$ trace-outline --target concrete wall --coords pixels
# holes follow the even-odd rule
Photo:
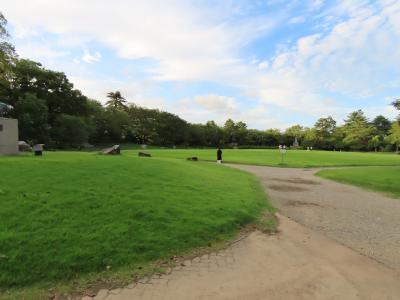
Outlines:
[[[13,155],[18,154],[18,120],[14,119],[4,118],[0,117],[0,155]]]

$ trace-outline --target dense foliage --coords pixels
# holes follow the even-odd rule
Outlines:
[[[303,148],[309,147],[328,150],[338,149],[351,150],[391,150],[398,149],[400,145],[400,130],[398,122],[392,122],[383,116],[378,116],[372,121],[368,120],[361,110],[350,113],[343,126],[337,126],[337,122],[332,117],[320,118],[311,129],[298,125],[292,126],[283,132],[277,129],[260,130],[248,129],[246,124],[228,119],[222,127],[211,121],[204,124],[191,124],[173,114],[155,109],[149,109],[128,103],[118,90],[107,94],[108,101],[104,107],[100,102],[88,98],[73,86],[64,73],[46,69],[40,63],[25,59],[18,58],[12,45],[7,41],[8,35],[5,26],[7,22],[0,12],[0,101],[15,107],[8,115],[19,120],[19,139],[34,143],[44,143],[51,148],[80,147],[88,143],[96,144],[130,142],[142,144],[151,144],[163,146],[200,146],[204,147],[227,146],[252,147],[275,147],[280,144],[292,145],[296,139]],[[400,103],[398,99],[392,104],[400,110]]]

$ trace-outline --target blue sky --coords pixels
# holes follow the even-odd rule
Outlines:
[[[191,122],[205,122],[212,119],[221,124],[228,118],[245,121],[251,129],[284,128],[296,124],[312,126],[319,117],[331,115],[340,123],[349,112],[362,108],[370,119],[380,113],[394,119],[396,113],[390,104],[400,92],[400,0],[367,1],[361,0],[332,1],[316,0],[291,1],[271,0],[214,0],[162,0],[132,1],[78,0],[2,0],[1,10],[8,20],[13,42],[20,56],[42,62],[45,67],[65,72],[76,87],[88,96],[103,102],[108,91],[119,90],[130,101],[143,106],[162,109],[175,113]]]

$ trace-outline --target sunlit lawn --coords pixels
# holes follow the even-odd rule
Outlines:
[[[360,168],[346,168],[327,170],[323,170],[318,173],[319,176],[341,182],[355,185],[369,189],[382,192],[398,198],[400,198],[400,167],[362,167]]]
[[[86,275],[108,270],[112,273],[128,267],[134,270],[153,261],[175,255],[200,246],[206,246],[213,242],[230,238],[238,228],[255,220],[266,207],[271,209],[256,178],[247,173],[211,163],[162,158],[139,158],[130,151],[120,156],[102,156],[95,153],[49,152],[42,157],[25,156],[19,157],[0,157],[0,300],[5,290],[32,287],[47,288],[58,282],[65,282]]]

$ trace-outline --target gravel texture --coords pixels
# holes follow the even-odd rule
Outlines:
[[[360,188],[323,179],[315,176],[317,169],[280,168],[242,165],[230,165],[230,166],[253,173],[261,180],[272,203],[279,209],[280,213],[310,228],[321,232],[325,235],[349,247],[394,269],[400,270],[400,201],[389,197],[382,194],[364,190]]]

